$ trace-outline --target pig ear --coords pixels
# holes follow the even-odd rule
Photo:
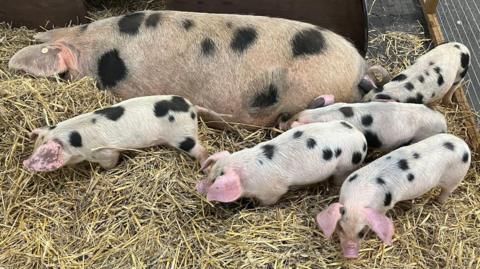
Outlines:
[[[370,208],[366,208],[364,209],[366,217],[370,227],[380,238],[384,242],[388,245],[391,245],[394,231],[394,226],[392,220],[385,216]]]
[[[29,46],[22,49],[15,54],[10,60],[8,65],[10,69],[24,71],[34,76],[45,77],[53,76],[65,72],[69,69],[76,69],[76,59],[69,47],[61,43],[57,43],[53,44],[42,44]]]
[[[220,159],[221,159],[230,155],[231,154],[227,151],[223,151],[215,153],[208,157],[202,165],[201,167],[201,171],[207,170],[206,169],[210,166],[214,164],[214,163]]]
[[[226,203],[235,201],[240,198],[243,192],[243,188],[241,184],[240,178],[237,172],[232,169],[230,169],[222,176],[217,177],[214,183],[208,188],[207,195],[207,200],[212,201],[217,201]]]
[[[333,233],[335,229],[337,224],[341,217],[340,208],[344,206],[343,205],[339,203],[336,203],[332,204],[326,209],[319,213],[316,218],[317,224],[322,231],[324,232],[325,236],[329,239]]]
[[[41,172],[50,171],[57,169],[61,167],[65,164],[64,156],[63,147],[58,141],[50,140],[45,143],[41,145],[36,149],[31,157],[23,162],[24,167],[32,171],[37,171]]]

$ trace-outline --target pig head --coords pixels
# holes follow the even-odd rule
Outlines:
[[[214,165],[214,166],[210,171],[208,178],[201,181],[197,184],[197,191],[202,194],[207,196],[207,201],[215,201],[227,203],[232,202],[240,198],[244,192],[239,173],[233,168],[228,166],[221,168],[215,166],[215,162],[227,157],[231,154],[225,150],[214,154],[207,159],[202,166],[202,170],[207,170],[210,166]]]
[[[390,219],[371,208],[348,208],[339,203],[334,203],[317,215],[316,220],[318,226],[324,233],[326,238],[330,239],[335,230],[336,230],[340,239],[343,255],[347,258],[357,258],[359,253],[360,243],[366,233],[366,228],[367,226],[375,232],[380,238],[384,242],[389,245],[391,244],[394,231],[393,223]]]

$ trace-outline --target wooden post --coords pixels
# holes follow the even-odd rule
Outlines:
[[[423,7],[426,14],[434,14],[436,13],[436,9],[438,5],[438,0],[420,0],[420,2],[422,2]]]

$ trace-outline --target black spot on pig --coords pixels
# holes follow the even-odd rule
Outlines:
[[[424,73],[427,77],[428,76],[431,74],[426,70],[425,69]]]
[[[56,125],[52,125],[54,126],[49,126],[48,129],[51,130],[55,129],[56,127]]]
[[[350,182],[351,182],[355,180],[358,176],[358,174],[355,174],[351,176],[348,178],[349,183]]]
[[[414,89],[414,85],[410,82],[408,82],[405,84],[405,88],[409,91],[412,91]]]
[[[79,132],[75,131],[72,131],[69,135],[69,143],[74,147],[78,147],[76,148],[82,147],[82,138]]]
[[[312,138],[308,138],[306,141],[307,148],[312,149],[316,146],[316,141]]]
[[[464,53],[462,53],[461,56],[461,65],[463,69],[464,70],[460,73],[460,77],[463,78],[464,78],[468,70],[469,60],[470,62],[469,58],[470,58],[468,54]]]
[[[189,19],[186,19],[182,21],[182,27],[186,30],[188,31],[189,30],[194,26],[194,22],[193,21]]]
[[[263,151],[263,153],[267,158],[271,160],[273,158],[275,151],[275,147],[274,145],[266,144],[268,145],[264,145],[261,147]]]
[[[341,155],[342,151],[340,148],[337,148],[335,151],[335,157],[337,158]]]
[[[381,185],[385,185],[387,183],[380,177],[379,176],[376,180],[377,183]]]
[[[386,100],[390,100],[392,99],[391,96],[390,96],[386,94],[379,94],[375,95],[376,100],[377,99]]]
[[[389,160],[391,159],[391,156],[387,156],[386,159]]]
[[[257,38],[258,33],[257,32],[254,28],[250,27],[243,27],[238,29],[234,32],[234,33],[230,46],[233,51],[238,53],[242,53],[254,44]]]
[[[438,67],[435,67],[433,68],[436,73],[439,74],[441,73],[441,68],[437,66]]]
[[[303,131],[296,131],[295,133],[294,131],[293,138],[295,139],[299,138],[303,135]]]
[[[455,44],[454,47],[458,49],[460,49],[460,46],[457,44]]]
[[[161,13],[156,12],[158,13],[153,13],[149,15],[145,21],[145,25],[148,27],[155,28],[159,23],[161,19]]]
[[[96,118],[92,118],[94,119],[91,119],[91,123],[94,124],[96,124],[97,119]]]
[[[430,66],[434,65],[434,62],[430,61],[429,64]]]
[[[339,122],[345,127],[349,129],[353,129],[353,126],[350,124],[344,121]]]
[[[415,177],[413,174],[409,173],[407,176],[407,180],[411,182],[412,181],[416,178]]]
[[[183,97],[177,96],[173,96],[171,100],[164,100],[156,102],[154,106],[154,112],[156,117],[162,117],[167,115],[170,109],[171,110],[175,112],[188,112],[190,106]]]
[[[405,74],[400,74],[391,79],[391,81],[399,81],[399,82],[404,80],[408,78],[407,77]]]
[[[231,29],[233,26],[232,22],[227,22],[226,24],[227,28]]]
[[[438,76],[437,82],[438,86],[440,86],[444,84],[444,79],[442,75],[440,73]]]
[[[190,114],[191,118],[194,120],[196,118],[196,114],[192,111]]]
[[[370,131],[366,130],[364,133],[364,135],[367,141],[368,146],[374,148],[380,148],[382,145],[382,143],[376,134]]]
[[[110,107],[98,110],[93,113],[105,116],[108,119],[113,121],[117,121],[124,113],[125,109],[121,106],[112,106],[114,107]]]
[[[210,56],[214,54],[215,52],[216,47],[215,44],[211,38],[205,38],[201,43],[201,50],[203,55],[206,56]]]
[[[454,145],[450,142],[445,142],[443,145],[444,147],[452,151],[454,151]]]
[[[356,165],[360,163],[362,159],[362,153],[358,152],[354,152],[352,156],[352,163]]]
[[[180,143],[179,148],[182,150],[188,152],[195,146],[195,141],[194,139],[190,137],[187,137]]]
[[[325,48],[325,39],[323,35],[319,30],[315,29],[308,29],[299,31],[295,34],[292,40],[292,51],[294,57],[310,55],[322,53]]]
[[[420,154],[416,152],[415,153],[414,151],[413,156],[415,159],[419,159],[420,158]]]
[[[174,116],[170,115],[168,118],[169,122],[174,122],[175,120]]]
[[[269,84],[268,86],[257,93],[252,102],[251,107],[268,107],[273,105],[278,102],[278,88],[273,84]]]
[[[413,103],[422,104],[423,102],[423,98],[424,98],[423,94],[419,93],[417,93],[416,97],[408,97],[405,102],[408,103]]]
[[[405,171],[406,170],[410,169],[409,168],[409,165],[407,160],[406,159],[402,159],[400,160],[399,160],[397,164],[400,169]]]
[[[463,162],[466,163],[468,162],[469,158],[469,153],[468,152],[464,152],[462,159]]]
[[[115,87],[118,83],[126,78],[127,74],[127,68],[124,62],[120,56],[118,50],[114,49],[103,54],[100,58],[98,62],[98,74],[102,87],[107,88]]]
[[[363,115],[361,119],[362,125],[366,126],[366,127],[370,126],[373,122],[373,117],[370,115]]]
[[[388,191],[385,195],[384,202],[384,206],[389,206],[391,204],[392,198],[392,194],[389,192]]]
[[[135,13],[129,14],[124,16],[120,19],[118,23],[120,32],[126,34],[130,35],[134,35],[138,34],[140,26],[141,26],[143,19],[145,15],[141,12],[137,12]]]
[[[424,83],[425,79],[424,79],[423,75],[419,75],[421,76],[418,76],[418,79],[420,83]]]
[[[323,158],[325,161],[329,161],[333,156],[333,153],[331,149],[324,149],[323,152]]]
[[[348,118],[348,117],[352,117],[354,113],[353,112],[353,108],[348,106],[344,106],[346,107],[341,107],[339,110],[344,116]]]
[[[463,53],[461,53],[461,66],[464,70],[465,69],[468,67],[470,61],[470,57],[469,54]]]
[[[368,144],[364,143],[362,149],[364,153],[367,149],[367,145]]]

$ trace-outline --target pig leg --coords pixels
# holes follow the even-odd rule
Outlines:
[[[260,194],[256,196],[262,205],[266,206],[275,204],[280,198],[283,195],[288,191],[288,187],[283,184],[281,184],[277,182],[273,182],[273,184],[269,186],[268,190],[266,190],[259,192]]]
[[[464,176],[462,175],[452,175],[452,174],[457,171],[452,171],[451,173],[447,173],[440,181],[441,192],[437,199],[438,203],[443,204],[450,195],[458,186],[462,180]]]
[[[461,83],[456,84],[458,85],[454,85],[451,87],[443,98],[442,100],[443,104],[447,105],[451,105],[453,104],[452,99],[452,97],[454,93],[457,89]]]
[[[103,169],[108,170],[114,168],[118,163],[119,158],[120,154],[119,151],[108,149],[103,149],[99,151],[94,153],[94,160],[99,163],[99,164]]]

